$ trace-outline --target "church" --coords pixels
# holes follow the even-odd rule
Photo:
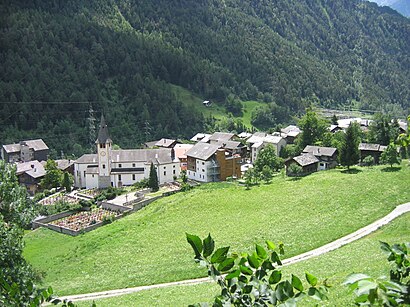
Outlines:
[[[108,127],[102,115],[96,144],[97,150],[97,154],[85,154],[74,162],[74,183],[75,187],[88,189],[97,188],[101,189],[110,187],[119,187],[132,185],[144,179],[149,177],[151,162],[156,168],[159,184],[162,184],[173,181],[180,176],[180,161],[175,157],[175,153],[173,149],[166,148],[154,149],[128,149],[112,150],[112,141],[109,135]]]

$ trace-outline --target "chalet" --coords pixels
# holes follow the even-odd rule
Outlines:
[[[190,139],[190,141],[197,142],[201,142],[208,143],[211,136],[212,136],[211,134],[201,133],[197,133],[195,136]]]
[[[312,173],[317,171],[320,160],[316,157],[313,155],[309,153],[305,153],[305,154],[291,158],[285,161],[286,171],[287,175],[293,175],[290,170],[290,166],[291,164],[295,164],[299,165],[302,169],[302,172],[304,175]]]
[[[359,145],[360,157],[360,161],[363,162],[364,158],[368,156],[372,156],[376,164],[378,164],[382,153],[387,147],[379,144],[364,143],[360,143]]]
[[[209,139],[209,143],[212,144],[218,144],[225,143],[229,141],[233,141],[233,139],[235,136],[235,134],[231,133],[219,132],[215,132],[214,135],[213,133]]]
[[[262,132],[257,132],[245,142],[248,144],[250,153],[250,157],[252,162],[255,162],[260,151],[262,149],[268,144],[272,144],[274,146],[276,154],[279,156],[281,149],[286,146],[286,142],[285,139],[280,136],[276,135],[272,135]]]
[[[307,145],[303,150],[303,154],[311,154],[316,157],[319,161],[318,168],[317,170],[324,170],[333,168],[337,166],[337,158],[338,152],[336,148],[330,147],[324,147]]]
[[[144,147],[147,148],[158,148],[156,147],[165,148],[172,148],[178,143],[177,140],[172,139],[162,138],[161,140],[153,141],[148,142],[144,143]]]
[[[1,154],[2,158],[5,162],[11,163],[16,162],[25,162],[37,160],[40,161],[46,161],[48,157],[49,153],[49,149],[42,139],[37,139],[33,140],[22,141],[16,144],[10,144],[2,146]]]
[[[40,182],[44,177],[46,173],[45,169],[42,163],[36,160],[33,161],[16,163],[16,173],[20,184],[25,186],[28,192],[33,195],[38,191]]]
[[[287,144],[293,144],[297,136],[302,132],[299,127],[298,127],[294,125],[290,125],[285,128],[281,129],[281,135],[285,140]]]
[[[225,181],[227,177],[233,177],[240,178],[241,176],[240,162],[241,158],[239,155],[229,155],[229,153],[218,145],[199,142],[186,153],[187,157],[187,175],[189,179],[204,182]]]
[[[112,141],[109,136],[108,128],[102,115],[100,128],[96,142],[97,148],[97,154],[85,154],[74,162],[74,183],[77,188],[106,188],[110,186],[119,187],[131,185],[145,178],[149,178],[150,166],[152,162],[156,168],[159,183],[173,182],[175,177],[179,177],[180,173],[180,161],[175,157],[175,153],[173,149],[166,148],[150,149],[138,149],[116,150],[112,150]]]

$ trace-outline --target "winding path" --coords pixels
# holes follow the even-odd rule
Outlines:
[[[398,206],[390,213],[384,217],[348,235],[315,249],[299,255],[286,259],[282,261],[283,265],[289,265],[315,257],[336,249],[361,238],[375,231],[379,228],[401,215],[410,211],[410,202]],[[203,278],[179,281],[174,282],[128,288],[83,294],[74,295],[62,297],[59,299],[67,299],[73,301],[94,300],[117,296],[139,292],[144,290],[168,287],[180,285],[190,285],[213,281],[208,277]]]

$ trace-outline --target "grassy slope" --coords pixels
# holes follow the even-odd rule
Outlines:
[[[26,235],[25,256],[36,268],[46,272],[45,284],[53,286],[61,294],[82,293],[172,281],[204,276],[205,272],[198,269],[192,261],[192,253],[185,239],[185,232],[206,236],[209,231],[220,245],[230,245],[233,251],[249,250],[255,242],[262,242],[267,239],[285,242],[288,257],[325,244],[368,224],[389,212],[398,204],[410,201],[410,170],[407,166],[396,172],[383,172],[380,167],[353,174],[346,174],[338,170],[317,173],[297,181],[277,177],[270,185],[264,185],[247,190],[229,183],[209,184],[187,193],[174,195],[156,202],[141,211],[94,231],[75,238],[62,235],[42,228]]]
[[[302,277],[306,270],[321,278],[328,278],[332,286],[329,293],[329,300],[324,302],[322,305],[329,306],[346,306],[353,305],[354,296],[341,284],[350,273],[357,272],[362,272],[375,277],[384,275],[388,275],[389,266],[384,255],[379,248],[379,241],[383,241],[391,243],[410,242],[410,234],[407,229],[410,229],[410,215],[409,213],[401,217],[374,233],[360,240],[319,257],[311,259],[282,269],[287,277],[292,273]],[[179,286],[161,289],[154,289],[133,294],[95,301],[99,307],[117,306],[186,306],[198,302],[210,302],[215,295],[218,294],[219,288],[215,283],[205,283],[205,284],[185,286]],[[310,304],[314,305],[314,301],[304,300],[303,307]],[[90,302],[80,302],[79,307],[86,306],[90,306]]]
[[[214,116],[217,120],[228,116],[225,109],[220,105],[214,103],[211,107],[206,107],[201,103],[205,100],[187,90],[179,86],[171,85],[176,96],[176,97],[186,105],[199,111],[202,112],[205,117]],[[243,101],[243,113],[242,117],[237,117],[242,119],[243,123],[246,127],[251,128],[251,115],[253,110],[258,106],[263,105],[263,103],[256,101]]]

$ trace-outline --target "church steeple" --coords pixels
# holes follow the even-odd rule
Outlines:
[[[112,141],[109,136],[108,127],[105,121],[104,115],[102,115],[101,118],[100,126],[97,139],[95,143],[98,144],[103,144],[112,143]]]

